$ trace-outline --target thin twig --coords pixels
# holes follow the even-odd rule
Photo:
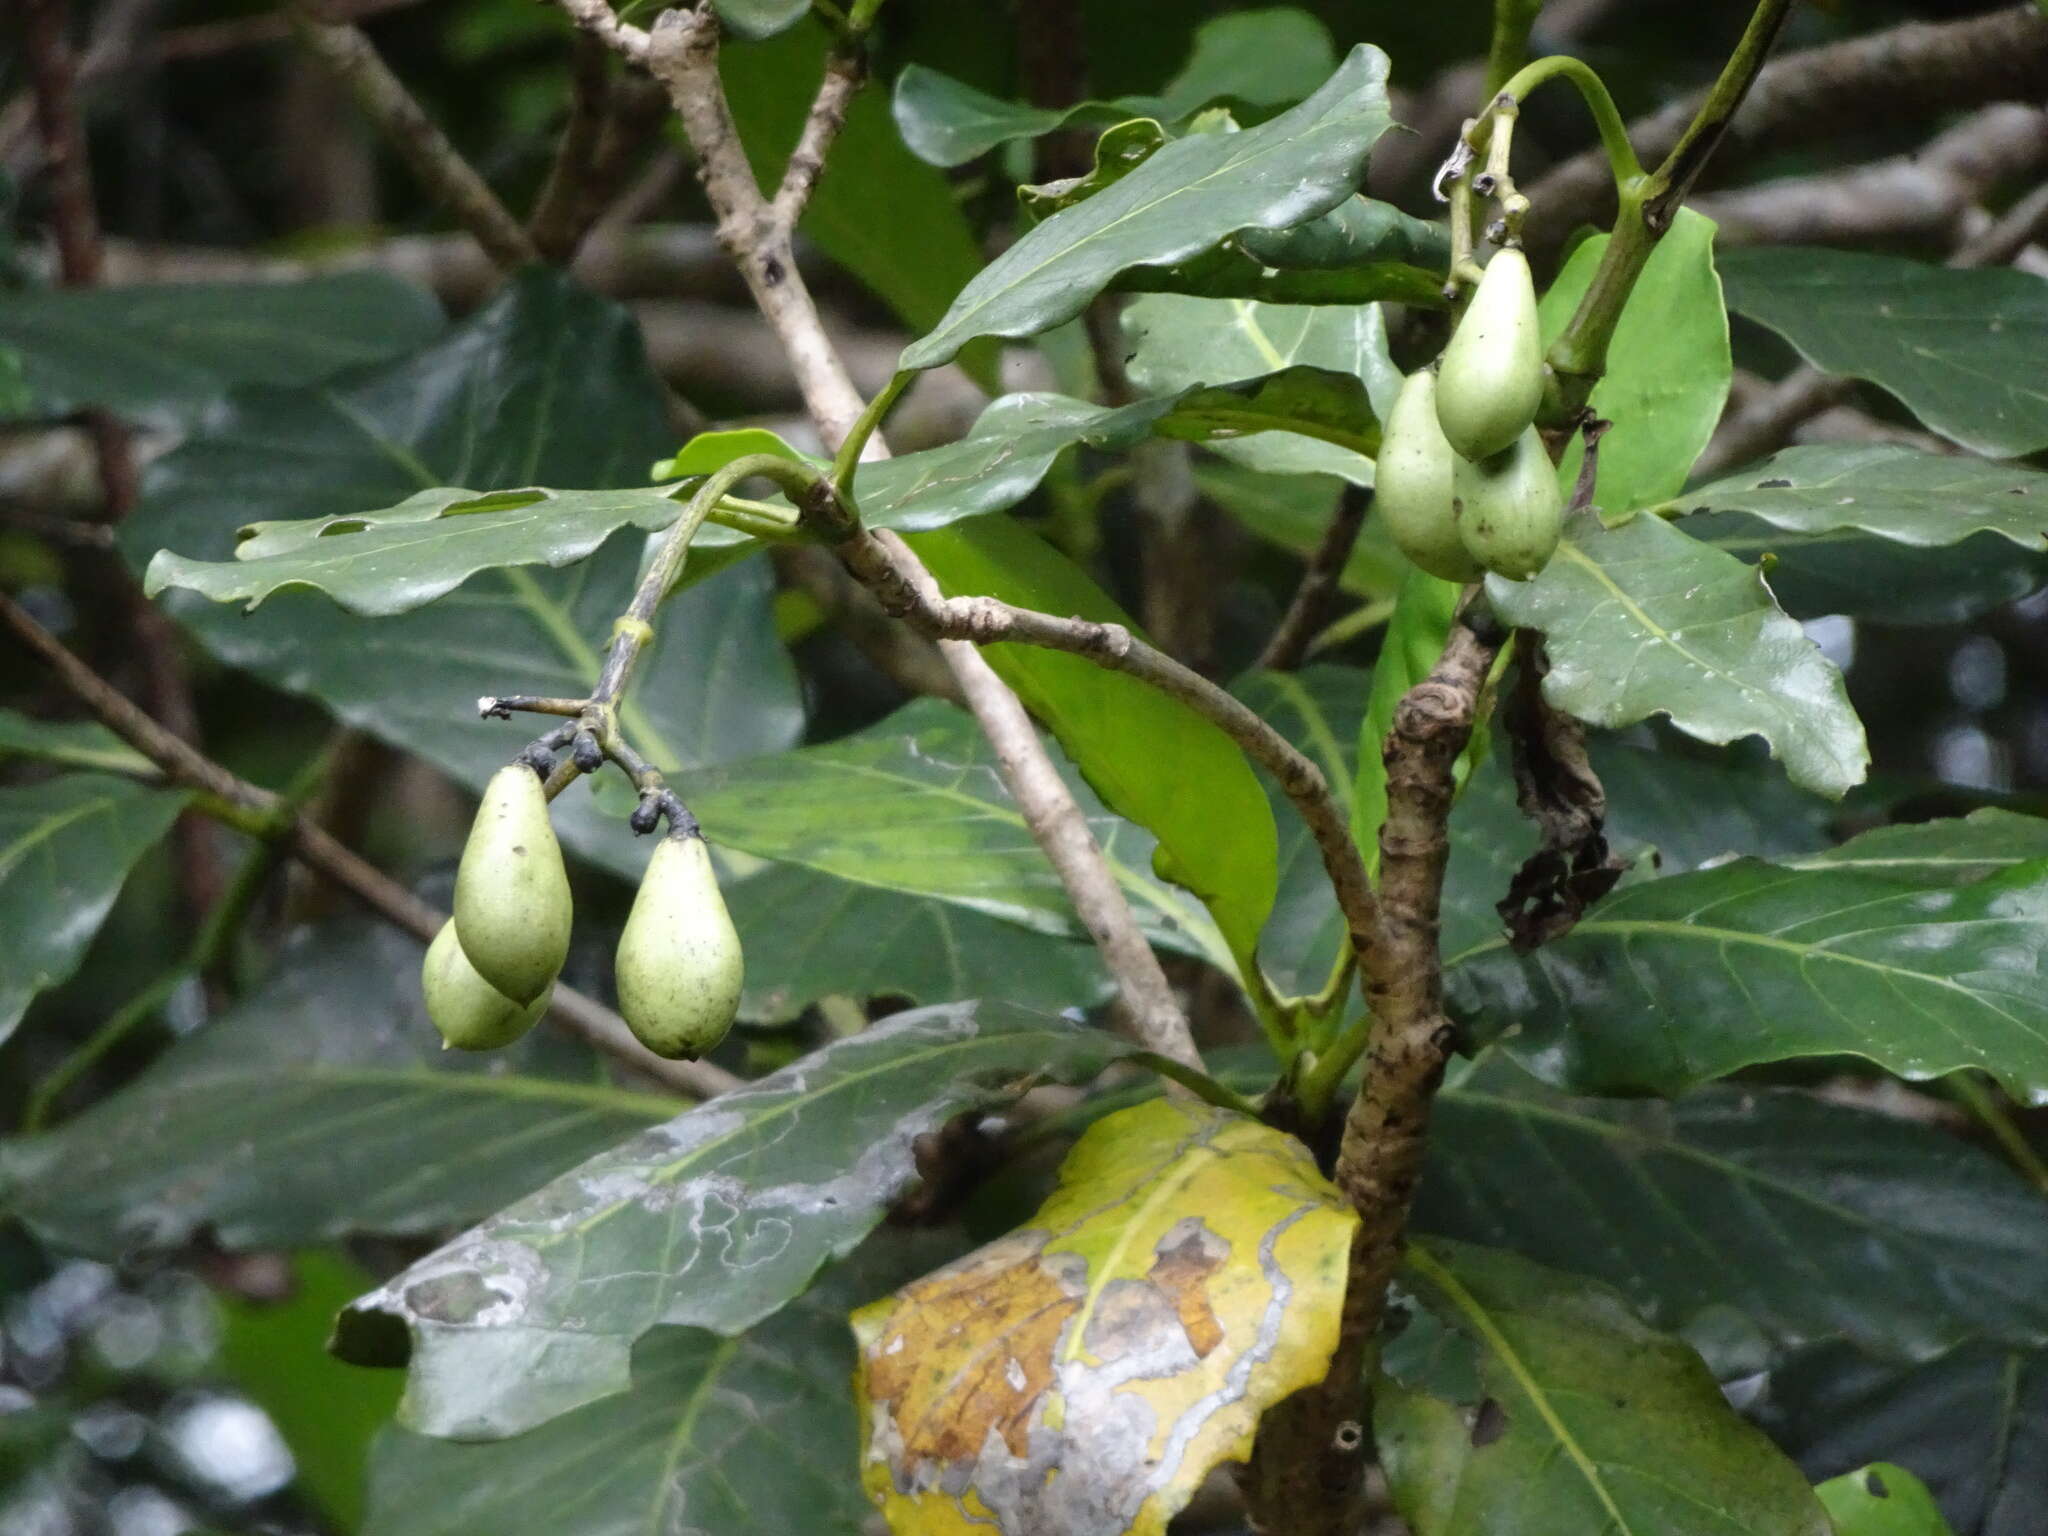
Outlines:
[[[823,172],[827,155],[844,127],[850,104],[866,78],[865,52],[854,42],[838,45],[827,59],[823,78],[770,205],[774,220],[785,235],[793,231]]]
[[[1348,484],[1341,494],[1325,533],[1309,560],[1289,606],[1257,662],[1261,668],[1288,671],[1300,666],[1322,625],[1365,520],[1372,493]]]
[[[541,259],[559,266],[570,261],[591,220],[583,211],[594,204],[590,191],[594,163],[609,115],[611,86],[611,53],[601,41],[586,33],[577,33],[572,46],[569,109],[549,171],[528,219],[528,234]]]
[[[2014,204],[2007,212],[1961,246],[1953,258],[1955,266],[1986,267],[2010,262],[2029,246],[2048,232],[2048,183],[2044,183]]]
[[[360,27],[323,21],[302,2],[291,12],[295,33],[308,48],[351,91],[365,114],[437,199],[478,242],[501,269],[510,270],[540,259],[533,241],[484,180],[446,137],[387,65]]]
[[[0,624],[34,653],[93,715],[163,771],[168,781],[199,792],[201,809],[230,825],[285,848],[291,855],[363,902],[369,909],[424,942],[430,942],[448,918],[355,854],[272,792],[243,779],[151,720],[4,594],[0,596]],[[655,1056],[639,1045],[622,1019],[589,997],[558,984],[549,1014],[558,1024],[634,1070],[695,1097],[711,1097],[738,1085],[740,1079],[708,1062],[673,1062]]]

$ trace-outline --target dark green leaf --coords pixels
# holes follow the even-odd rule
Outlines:
[[[1846,866],[1781,867],[1750,859],[1622,888],[1563,938],[1518,958],[1495,939],[1455,957],[1447,986],[1457,1014],[1486,1036],[1514,1025],[1504,1047],[1544,1079],[1588,1093],[1673,1093],[1752,1064],[1835,1053],[1863,1056],[1900,1075],[1921,1080],[1971,1066],[1990,1071],[2025,1099],[2048,1099],[2048,862],[2021,864],[1971,884],[1945,888],[1857,869],[1853,842]]]
[[[1334,475],[1271,474],[1205,460],[1195,465],[1195,478],[1203,493],[1255,534],[1306,558],[1321,544],[1344,483]],[[1382,520],[1368,518],[1339,578],[1342,590],[1360,597],[1382,597],[1396,590],[1408,563],[1392,545]]]
[[[903,353],[901,367],[920,370],[946,362],[969,340],[985,335],[1016,337],[1034,334],[1075,316],[1120,273],[1133,266],[1171,264],[1199,253],[1241,229],[1286,227],[1325,212],[1352,193],[1370,147],[1390,123],[1385,97],[1386,59],[1378,50],[1361,44],[1314,97],[1265,124],[1236,134],[1198,134],[1168,144],[1113,186],[1037,226],[970,282],[937,327]]]
[[[1667,1536],[1827,1536],[1829,1522],[1799,1471],[1729,1408],[1711,1374],[1688,1345],[1643,1326],[1619,1295],[1599,1284],[1484,1248],[1433,1241],[1413,1247],[1402,1280],[1408,1305],[1468,1342],[1476,1356],[1480,1398],[1471,1404],[1439,1396],[1447,1377],[1434,1371],[1419,1386],[1402,1381],[1401,1339],[1390,1349],[1374,1399],[1374,1429],[1396,1506],[1416,1536],[1475,1536],[1510,1528],[1520,1536],[1582,1536],[1589,1532]]]
[[[673,1112],[673,1100],[606,1087],[592,1079],[590,1055],[542,1029],[513,1050],[486,1058],[443,1050],[420,997],[421,945],[388,929],[349,920],[301,936],[282,954],[272,978],[229,1013],[174,1046],[134,1082],[48,1134],[6,1144],[4,1163],[10,1205],[53,1245],[105,1257],[177,1246],[205,1229],[229,1247],[288,1246],[357,1233],[427,1234],[480,1217],[578,1161]]]
[[[1097,139],[1088,173],[1041,184],[1019,186],[1017,193],[1019,210],[1028,223],[1036,224],[1093,197],[1124,178],[1164,146],[1172,138],[1160,123],[1148,117],[1116,123]]]
[[[9,709],[0,709],[0,757],[18,756],[75,767],[153,778],[158,773],[154,765],[104,726],[90,721],[45,721]]]
[[[1875,1463],[1820,1484],[1816,1491],[1831,1519],[1836,1536],[1955,1536],[1925,1484],[1904,1469],[1887,1463]]]
[[[1158,434],[1228,450],[1254,467],[1277,471],[1339,474],[1357,484],[1370,484],[1380,434],[1364,384],[1356,375],[1297,365],[1262,377],[1227,385],[1198,388],[1184,395],[1156,424]]]
[[[1108,1034],[998,1003],[968,1003],[903,1013],[601,1154],[413,1265],[342,1315],[334,1344],[344,1358],[385,1365],[412,1358],[402,1420],[425,1433],[460,1439],[501,1439],[629,1387],[632,1345],[663,1323],[740,1334],[807,1289],[821,1266],[853,1250],[916,1175],[912,1144],[960,1111],[1009,1103],[1039,1081],[1085,1082],[1129,1049]]]
[[[1489,576],[1488,591],[1500,616],[1512,624],[1545,630],[1551,667],[1543,688],[1551,704],[1594,725],[1615,729],[1663,713],[1684,733],[1719,745],[1751,734],[1762,736],[1796,784],[1837,798],[1864,778],[1869,756],[1861,723],[1849,704],[1840,674],[1780,609],[1755,569],[1649,515],[1637,516],[1611,530],[1588,514],[1572,518],[1556,555],[1541,575],[1521,584]]]
[[[514,279],[491,304],[419,354],[312,389],[242,393],[150,472],[143,503],[122,528],[123,546],[138,563],[163,546],[224,561],[242,523],[346,518],[440,485],[635,485],[672,441],[631,317],[554,274],[534,270]],[[308,593],[281,593],[251,616],[187,598],[170,606],[217,656],[287,690],[313,696],[344,721],[423,757],[475,787],[539,729],[476,718],[477,697],[515,692],[581,696],[593,685],[613,620],[625,609],[639,570],[636,541],[616,540],[565,571],[512,568],[481,576],[427,608],[380,620],[361,620]],[[768,573],[740,569],[703,584],[668,605],[621,716],[629,738],[661,767],[680,767],[775,750],[797,739],[803,724],[795,672],[773,631]],[[557,821],[574,849],[637,877],[646,855],[578,789],[557,802]],[[316,550],[416,535],[417,527],[310,539]],[[424,561],[405,580],[427,580]]]
[[[1079,657],[1027,645],[992,645],[983,654],[1053,735],[1108,807],[1157,837],[1154,869],[1195,892],[1210,909],[1234,954],[1249,958],[1272,905],[1277,879],[1276,831],[1264,794],[1242,750],[1219,727],[1157,688]],[[949,596],[988,595],[1031,609],[1136,628],[1128,616],[1084,572],[1037,535],[1008,518],[989,518],[914,537],[911,543]]]
[[[1416,269],[1419,276],[1433,287],[1440,283],[1449,258],[1448,230],[1443,224],[1416,219],[1385,203],[1360,196],[1349,199],[1318,218],[1285,229],[1244,231],[1232,241],[1259,265],[1279,269],[1317,271],[1394,266]]]
[[[2018,456],[2048,445],[2048,392],[2039,363],[2048,346],[2048,281],[2010,268],[1957,270],[1879,254],[1812,248],[1755,247],[1728,252],[1723,261],[1731,308],[1781,334],[1819,369],[1870,380],[1896,396],[1934,430],[1987,456]]]
[[[189,797],[185,792],[158,789],[103,774],[80,772],[25,786],[0,788],[0,934],[4,934],[5,960],[0,966],[0,1041],[10,1036],[34,995],[72,975],[134,865],[166,832]]]
[[[2048,819],[1985,807],[1960,820],[1943,820],[1873,829],[1842,845],[1784,862],[1790,867],[1855,869],[1933,886],[1967,884],[2048,857]]]
[[[798,865],[776,864],[726,887],[725,896],[735,925],[748,943],[742,1018],[773,1022],[789,1020],[822,997],[899,998],[926,1005],[990,996],[1045,1012],[1092,1006],[1106,995],[1110,985],[1093,944],[1056,937],[950,902],[836,878]]]
[[[1712,220],[1683,208],[1665,236],[1655,246],[1615,328],[1605,372],[1589,400],[1592,411],[1615,424],[1601,440],[1594,503],[1610,515],[1657,503],[1677,492],[1712,435],[1726,401],[1732,370],[1727,320],[1714,261]],[[1563,331],[1598,266],[1609,237],[1602,235],[1582,241],[1541,303],[1545,347]],[[1575,439],[1559,464],[1567,485],[1575,478],[1583,452]]]
[[[1875,1460],[1902,1465],[1931,1488],[1956,1536],[2037,1536],[2048,1473],[2048,1352],[2010,1350],[1991,1345],[1969,1345],[1912,1368],[1868,1359],[1843,1344],[1815,1349],[1768,1375],[1751,1413],[1814,1479],[1834,1478]]]
[[[743,38],[765,38],[788,28],[808,14],[810,8],[809,0],[716,0],[716,8],[722,20]]]
[[[2037,1279],[2048,1267],[2048,1203],[1990,1155],[1939,1130],[1791,1092],[1706,1088],[1674,1103],[1570,1099],[1543,1089],[1505,1063],[1491,1063],[1439,1096],[1415,1219],[1421,1231],[1504,1247],[1543,1263],[1571,1266],[1617,1287],[1654,1324],[1677,1331],[1723,1308],[1741,1313],[1775,1351],[1840,1336],[1892,1357],[1924,1357],[1976,1336],[2033,1344],[2048,1339],[2048,1296]],[[1530,1169],[1543,1169],[1543,1194],[1532,1199]]]
[[[424,290],[381,273],[352,273],[287,283],[153,285],[85,290],[0,290],[0,348],[18,352],[26,394],[16,413],[55,418],[95,405],[148,420],[182,420],[235,385],[294,386],[310,384],[354,366],[387,360],[424,345],[444,327],[439,307]]]

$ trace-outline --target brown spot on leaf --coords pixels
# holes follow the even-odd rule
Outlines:
[[[1499,1440],[1506,1431],[1508,1424],[1507,1415],[1498,1400],[1488,1397],[1481,1402],[1476,1411],[1470,1434],[1471,1445],[1476,1449],[1482,1449]]]
[[[1229,1247],[1197,1223],[1170,1245],[1163,1240],[1147,1277],[1171,1302],[1197,1358],[1206,1358],[1223,1340],[1223,1331],[1208,1300],[1206,1284],[1228,1257]]]

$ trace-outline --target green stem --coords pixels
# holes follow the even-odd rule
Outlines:
[[[915,373],[906,371],[895,374],[887,386],[871,400],[853,425],[835,457],[830,476],[832,484],[843,501],[852,502],[855,476],[863,451],[889,410],[916,377]]]
[[[1150,1052],[1139,1052],[1127,1059],[1150,1068],[1164,1077],[1184,1087],[1207,1103],[1257,1119],[1261,1111],[1257,1103],[1197,1069],[1172,1059]]]
[[[1506,96],[1519,104],[1537,87],[1554,78],[1564,78],[1576,87],[1591,112],[1618,189],[1643,175],[1642,167],[1628,138],[1625,123],[1602,79],[1581,60],[1565,55],[1551,55],[1526,65],[1497,89],[1496,98]],[[1474,151],[1484,148],[1492,113],[1482,114],[1471,141]]]
[[[1495,0],[1493,24],[1488,56],[1486,87],[1489,98],[1498,93],[1504,84],[1523,64],[1527,57],[1529,36],[1542,6],[1542,0]]]
[[[80,1078],[135,1031],[152,1019],[182,984],[196,976],[188,958],[181,958],[115,1011],[106,1022],[42,1079],[24,1107],[21,1124],[23,1133],[33,1134],[45,1128],[57,1103]]]
[[[1976,1081],[1974,1074],[1966,1070],[1953,1073],[1943,1080],[1949,1091],[1971,1111],[2000,1145],[2014,1165],[2041,1191],[2048,1194],[2048,1164],[2030,1143],[1992,1092]]]

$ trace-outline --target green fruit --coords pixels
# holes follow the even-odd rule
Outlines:
[[[539,997],[561,969],[568,953],[573,900],[539,776],[524,764],[513,764],[497,772],[488,784],[458,867],[453,913],[463,949],[478,973],[502,994],[524,1005]]]
[[[1511,248],[1498,251],[1489,262],[1467,308],[1443,354],[1436,391],[1438,421],[1447,440],[1461,456],[1475,461],[1508,450],[1536,417],[1544,385],[1539,314],[1530,270],[1523,252]]]
[[[741,944],[722,897],[707,846],[700,835],[665,839],[655,850],[620,939],[615,962],[620,1011],[638,1039],[657,1055],[673,1058],[695,1058],[721,1042],[738,1010],[744,976]]]
[[[1467,552],[1490,571],[1513,580],[1524,580],[1538,573],[1548,563],[1559,542],[1564,504],[1556,473],[1538,431],[1532,425],[1506,453],[1477,463],[1460,460],[1456,470],[1456,515],[1459,535]]]
[[[1484,570],[1469,556],[1460,540],[1453,510],[1455,454],[1437,422],[1435,376],[1426,367],[1406,378],[1388,417],[1375,470],[1374,512],[1382,518],[1395,544],[1414,564],[1431,575],[1461,583],[1477,580]]]
[[[463,950],[452,919],[444,924],[428,949],[422,971],[422,985],[428,1011],[447,1046],[476,1052],[506,1046],[524,1035],[547,1009],[551,988],[530,1004],[521,1005],[501,993],[477,973]]]

